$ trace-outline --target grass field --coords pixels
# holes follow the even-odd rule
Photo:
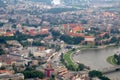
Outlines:
[[[64,53],[64,59],[67,63],[67,65],[72,65],[76,70],[77,66],[73,61],[71,57],[74,51],[70,50],[72,51],[68,51],[65,55]]]
[[[111,56],[107,58],[107,62],[113,65],[117,65],[116,60],[115,62],[114,56]]]

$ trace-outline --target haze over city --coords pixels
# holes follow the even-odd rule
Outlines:
[[[0,80],[120,80],[120,0],[0,0]]]

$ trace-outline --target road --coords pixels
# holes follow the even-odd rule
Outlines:
[[[55,53],[57,54],[53,56],[54,57],[50,59],[52,60],[50,60],[55,66],[59,66],[60,64],[60,58],[62,53],[65,53],[69,50],[67,49],[63,48],[59,51]]]
[[[64,47],[62,48],[61,49],[61,50],[55,53],[57,54],[53,56],[50,61],[55,64],[59,64],[60,62],[60,57],[62,53],[65,53],[69,51],[71,49],[68,49]],[[71,48],[79,48],[81,46],[77,45],[65,45],[67,46],[71,46]]]

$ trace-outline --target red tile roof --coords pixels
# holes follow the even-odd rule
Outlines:
[[[42,31],[40,32],[38,33],[40,34],[48,34],[48,31]]]
[[[98,35],[98,36],[102,37],[108,33],[106,32],[104,32]]]
[[[85,36],[85,38],[95,38],[92,36]]]
[[[82,31],[84,29],[81,27],[75,27],[72,29],[74,33],[78,31]]]
[[[74,24],[69,24],[70,27],[76,27],[78,25]]]
[[[74,24],[64,24],[64,28],[66,28],[68,26],[73,28],[76,27],[82,27],[82,24],[76,24],[72,23]]]
[[[13,73],[13,71],[5,70],[0,70],[0,72],[1,74],[6,73],[14,74]]]
[[[69,32],[68,35],[76,37],[84,37],[84,34],[79,33],[81,34]]]
[[[6,36],[10,36],[14,34],[14,32],[7,32],[3,35]]]
[[[13,64],[11,63],[17,60],[19,60],[19,58],[15,58],[14,56],[14,58],[8,55],[3,55],[1,56],[0,57],[0,62],[3,62],[10,65]]]

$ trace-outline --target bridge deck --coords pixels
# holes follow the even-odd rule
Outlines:
[[[120,69],[120,66],[113,66],[115,67],[111,67],[105,68],[101,70],[98,71],[101,71],[103,73],[109,73],[115,71],[117,70],[115,69]]]

